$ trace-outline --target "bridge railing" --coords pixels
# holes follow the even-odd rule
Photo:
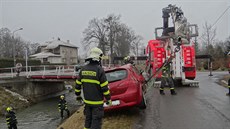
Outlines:
[[[40,66],[28,66],[27,69],[24,65],[21,69],[19,76],[27,76],[25,77],[30,78],[32,76],[41,76],[45,78],[47,76],[58,76],[56,77],[63,76],[73,76],[73,77],[77,76],[78,72],[77,70],[76,72],[76,66],[74,65],[68,65],[70,66],[64,65],[42,65]],[[17,76],[16,67],[12,67],[8,68],[0,68],[0,78],[13,78]]]

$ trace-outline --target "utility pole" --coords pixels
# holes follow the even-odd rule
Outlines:
[[[13,43],[13,54],[14,66],[13,66],[14,68],[16,64],[15,53],[15,43]],[[23,30],[23,28],[19,28],[19,29],[14,30],[12,34],[13,42],[14,40],[14,33],[20,30]]]
[[[26,47],[25,54],[26,66],[26,77],[28,73],[28,52]]]

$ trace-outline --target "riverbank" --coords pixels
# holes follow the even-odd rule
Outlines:
[[[229,86],[228,85],[228,79],[230,78],[230,74],[228,74],[224,76],[219,80],[219,84],[225,87]]]
[[[1,87],[0,88],[0,96],[1,94],[0,101],[0,114],[1,116],[5,114],[5,109],[9,106],[13,107],[14,110],[18,110],[28,107],[31,103],[27,100],[25,99],[20,95],[14,92],[12,92],[8,90]]]
[[[103,120],[102,129],[132,129],[135,122],[136,121],[139,114],[139,109],[137,108],[133,108],[131,109],[118,111],[110,112],[106,112],[104,117]],[[83,114],[83,111],[84,107],[82,106],[69,118],[60,125],[57,129],[82,129],[84,128],[84,124],[85,118]]]
[[[58,110],[58,103],[60,98],[58,95],[57,97],[53,97],[42,101],[40,101],[34,104],[32,104],[28,107],[18,111],[16,111],[16,113],[18,121],[18,128],[21,129],[56,129],[63,121],[60,116],[60,112]],[[75,98],[76,96],[74,92],[67,92],[65,93],[64,93],[68,106],[70,113],[71,114],[75,113],[79,106],[78,106]],[[0,129],[6,129],[7,127],[5,121],[5,117],[0,117]],[[67,115],[65,111],[64,114],[64,118],[67,118]]]
[[[0,88],[0,116],[3,116],[5,113],[5,109],[9,106],[11,106],[14,110],[18,112],[18,111],[26,108],[41,101],[58,96],[62,95],[60,94],[65,94],[69,92],[70,89],[65,90],[60,92],[49,95],[43,96],[36,98],[25,98],[19,94],[11,91],[5,88],[1,87]],[[73,80],[67,80],[69,81],[65,81],[65,85],[74,86],[75,84]]]

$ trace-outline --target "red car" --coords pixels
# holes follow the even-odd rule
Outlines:
[[[105,110],[119,109],[124,108],[136,106],[140,107],[141,109],[145,109],[146,107],[146,98],[145,100],[146,85],[144,84],[145,80],[141,72],[137,71],[139,70],[131,64],[127,64],[122,66],[110,69],[105,69],[107,79],[109,82],[110,93],[111,93],[112,106],[108,107],[106,106],[108,105],[104,104]]]

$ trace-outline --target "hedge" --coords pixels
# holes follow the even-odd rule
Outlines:
[[[0,68],[5,68],[14,67],[14,60],[11,58],[0,58]],[[41,61],[39,60],[29,59],[28,62],[28,66],[34,66],[41,65]],[[26,64],[25,59],[18,59],[17,58],[16,63],[21,63],[24,67]]]

